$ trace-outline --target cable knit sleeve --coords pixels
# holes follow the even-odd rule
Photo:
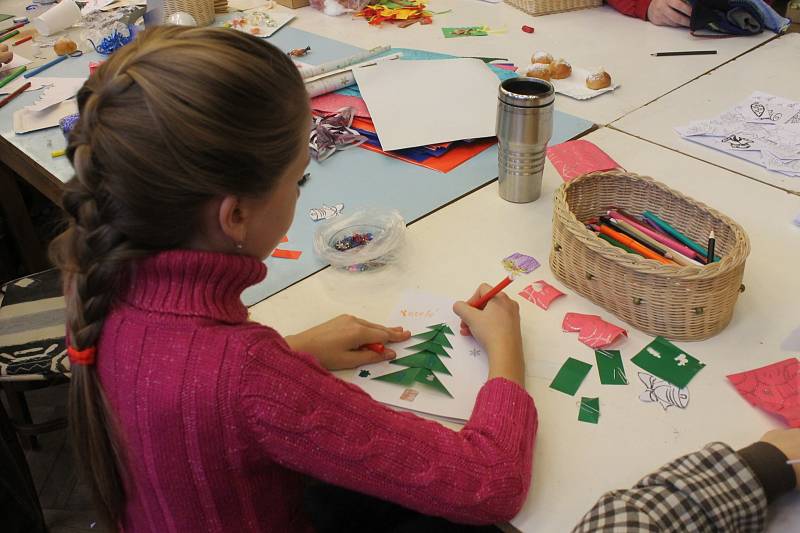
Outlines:
[[[257,447],[256,452],[279,464],[330,483],[397,503],[420,512],[463,523],[486,524],[509,520],[517,514],[525,500],[530,483],[533,443],[537,426],[537,414],[531,397],[517,384],[501,378],[490,380],[480,389],[471,418],[461,431],[455,432],[435,422],[407,413],[392,410],[373,400],[358,387],[338,379],[322,367],[309,355],[293,352],[276,333],[257,341],[249,350],[242,371],[238,395],[240,422],[248,445]]]
[[[643,20],[647,20],[647,14],[651,0],[607,0],[607,3],[619,12],[629,16],[637,17]]]

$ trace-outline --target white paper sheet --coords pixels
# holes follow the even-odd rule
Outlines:
[[[86,80],[86,78],[48,78],[42,80],[48,86],[34,104],[25,107],[31,111],[42,111],[50,107],[58,104],[75,96]]]
[[[495,136],[495,128],[499,80],[480,59],[460,59],[421,61],[389,61],[354,71],[356,81],[372,117],[383,150],[393,150],[451,141]]]
[[[26,79],[21,76],[16,79],[2,88],[0,88],[0,95],[10,94],[26,83],[30,82],[31,86],[24,91],[27,92],[41,89],[47,85],[43,78],[34,77],[29,79]]]
[[[415,382],[411,387],[372,379],[379,376],[404,370],[408,367],[385,362],[361,367],[355,371],[350,381],[358,385],[376,400],[393,406],[455,420],[465,421],[470,417],[478,392],[488,377],[488,362],[485,351],[473,338],[460,335],[459,329],[460,319],[451,311],[454,300],[418,291],[407,291],[386,324],[393,326],[401,325],[410,330],[413,335],[430,331],[427,327],[445,322],[454,333],[446,338],[453,347],[446,349],[450,356],[439,358],[452,375],[436,372],[436,376],[452,395],[452,399],[440,391]],[[406,347],[422,343],[423,339],[412,337],[409,341],[392,345],[398,359],[413,354],[417,350],[407,350]],[[408,388],[417,394],[405,394],[406,399],[401,399]]]

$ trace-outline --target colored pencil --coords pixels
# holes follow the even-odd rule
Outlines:
[[[8,95],[1,100],[0,101],[0,108],[4,107],[8,103],[15,98],[21,94],[31,86],[31,82],[27,82],[13,92]]]
[[[634,236],[640,243],[647,245],[656,251],[663,250],[663,256],[683,266],[702,266],[701,264],[673,250],[661,248],[659,243],[627,222],[613,218],[610,220],[620,226],[620,228],[625,229],[630,236]]]
[[[619,242],[606,235],[601,233],[597,233],[598,238],[604,240],[610,244],[627,252],[637,255],[641,255],[641,254]]]
[[[635,250],[640,254],[646,258],[655,260],[664,265],[674,265],[675,263],[668,259],[651,250],[647,247],[642,245],[633,239],[615,230],[608,226],[600,224],[598,228],[600,232]]]
[[[481,310],[485,308],[489,301],[506,287],[512,282],[511,277],[507,276],[499,283],[489,291],[482,297],[474,301],[467,302],[473,307]]]
[[[6,85],[15,79],[26,70],[26,66],[20,66],[15,69],[7,76],[0,81],[0,89]]]
[[[655,230],[641,223],[625,212],[620,209],[610,209],[609,214],[613,217],[624,221],[658,242],[668,247],[691,260],[697,259],[698,255],[695,251],[685,246],[668,235]]]
[[[29,78],[36,75],[49,68],[67,59],[69,56],[66,55],[57,57],[49,62],[29,72],[24,75],[25,78]]]
[[[617,231],[637,241],[642,245],[647,247],[662,256],[666,256],[666,250],[657,243],[654,245],[642,238],[641,235],[634,230],[632,231],[630,226],[625,225],[616,219],[609,217],[601,216],[599,221],[611,227]]]
[[[363,345],[359,348],[369,350],[380,354],[384,353],[385,349],[385,346],[381,343],[370,343]]]
[[[715,262],[719,260],[715,258],[715,234],[712,229],[709,235],[707,251],[706,257],[708,258],[709,262]]]
[[[19,34],[19,33],[18,29],[9,33],[3,34],[0,38],[0,42],[3,42],[14,37],[15,36]]]
[[[14,42],[12,46],[17,46],[26,42],[32,39],[34,37],[31,35],[28,36],[23,38],[15,42]]]
[[[717,50],[699,50],[695,51],[683,51],[663,52],[651,53],[651,56],[659,57],[674,56],[682,56],[705,55],[713,55],[717,54]]]
[[[22,27],[26,25],[29,22],[20,22],[2,30],[0,30],[0,36],[4,35],[12,31]]]
[[[687,237],[667,223],[661,219],[656,215],[649,211],[642,212],[645,217],[656,225],[662,230],[670,235],[699,254],[705,257],[707,252],[703,247]],[[714,260],[718,260],[719,258],[715,256]]]

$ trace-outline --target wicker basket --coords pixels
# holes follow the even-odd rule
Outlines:
[[[164,17],[165,19],[177,12],[185,12],[192,16],[200,27],[209,25],[214,22],[215,16],[215,0],[164,0]]]
[[[505,0],[506,3],[531,15],[536,16],[583,9],[598,7],[603,4],[603,0]]]
[[[701,340],[721,332],[730,322],[738,295],[744,288],[741,283],[750,246],[746,232],[730,218],[647,177],[615,171],[583,175],[559,187],[554,200],[553,237],[550,266],[557,278],[577,292],[644,332],[677,340]],[[597,237],[581,221],[604,214],[611,205],[636,213],[652,210],[681,232],[697,242],[706,242],[710,228],[714,230],[720,261],[706,266],[663,265],[655,261],[622,250]]]

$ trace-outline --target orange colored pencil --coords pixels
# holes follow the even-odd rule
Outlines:
[[[674,265],[674,262],[662,256],[628,236],[616,231],[605,225],[598,225],[598,230],[602,233],[612,238],[634,250],[647,258],[655,260],[666,265]]]
[[[16,46],[24,43],[32,39],[34,35],[30,35],[21,39],[20,39],[13,43],[13,46]]]

